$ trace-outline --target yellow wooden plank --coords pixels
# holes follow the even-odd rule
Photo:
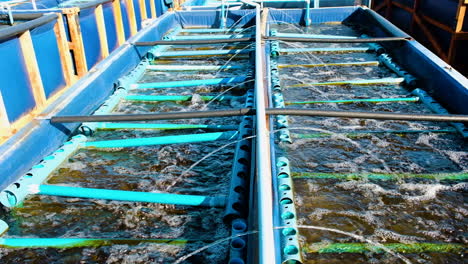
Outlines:
[[[101,4],[97,6],[96,7],[94,11],[97,25],[97,26],[100,44],[101,54],[101,58],[99,59],[103,59],[109,56],[109,51],[107,39],[107,34],[106,30],[104,17],[102,4]]]
[[[28,75],[29,81],[36,104],[36,109],[41,109],[45,106],[46,98],[41,77],[39,70],[31,36],[29,31],[26,31],[19,36],[19,40],[24,62]]]
[[[58,18],[56,23],[54,26],[54,31],[56,36],[62,68],[64,78],[68,87],[76,81],[76,75],[75,77],[70,50],[62,18],[62,14],[58,13]]]
[[[120,0],[113,0],[112,4],[113,6],[113,12],[115,21],[116,29],[117,41],[120,47],[125,41],[125,32],[123,24],[122,13],[121,9]]]
[[[147,19],[146,1],[144,0],[138,0],[139,2],[140,9],[141,21],[145,20],[146,19]]]
[[[137,27],[135,11],[134,7],[133,0],[125,0],[127,5],[127,15],[129,19],[130,29],[130,35],[132,36],[136,34],[137,32]]]
[[[78,16],[79,8],[66,8],[61,11],[66,15],[69,32],[71,40],[70,47],[73,51],[74,61],[77,73],[79,77],[81,77],[86,74],[88,70],[87,66],[85,53],[80,26],[78,20]]]
[[[151,18],[157,18],[156,8],[155,1],[156,0],[150,0],[150,4]]]
[[[11,135],[11,127],[6,110],[3,99],[1,91],[0,92],[0,138],[6,138],[5,139]],[[0,139],[0,143],[2,140]]]

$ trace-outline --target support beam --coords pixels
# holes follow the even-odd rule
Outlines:
[[[56,23],[54,26],[54,31],[56,36],[58,49],[61,62],[62,70],[64,78],[66,82],[66,86],[70,86],[76,81],[76,77],[74,73],[73,65],[70,50],[69,44],[68,42],[64,25],[62,15],[61,13],[57,13],[58,18]]]
[[[71,8],[62,9],[62,13],[66,15],[68,28],[71,41],[70,47],[73,52],[74,62],[77,75],[80,77],[84,76],[88,71],[86,59],[84,46],[82,38],[81,31],[78,19],[79,8],[75,7]]]
[[[113,13],[116,29],[116,33],[118,45],[121,46],[125,41],[125,30],[123,24],[122,12],[121,9],[120,0],[113,0],[112,4],[113,8]],[[153,2],[154,4],[154,1],[150,1]]]
[[[137,32],[137,25],[135,11],[133,0],[124,0],[126,4],[127,16],[129,20],[130,32],[130,36],[134,36]]]
[[[42,80],[37,61],[35,53],[31,36],[29,31],[26,31],[19,36],[19,41],[23,58],[28,75],[29,79],[29,83],[32,90],[37,110],[43,109],[46,105],[46,98],[45,94]]]
[[[166,204],[171,204],[189,206],[218,207],[223,207],[225,204],[225,197],[220,196],[218,197],[210,196],[188,195],[161,193],[140,192],[102,189],[87,188],[71,187],[51,185],[32,185],[29,187],[32,194],[47,195],[52,196],[75,197],[80,198],[99,199],[120,201],[133,202],[142,202]]]
[[[107,34],[106,30],[104,17],[102,4],[98,5],[97,5],[94,11],[97,27],[100,44],[100,48],[101,52],[100,59],[101,60],[109,56],[109,51],[107,38]]]

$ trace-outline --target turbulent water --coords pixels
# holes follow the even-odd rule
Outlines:
[[[223,222],[224,208],[210,208],[98,200],[35,195],[25,200],[23,206],[11,210],[3,209],[2,217],[11,227],[5,237],[77,238],[188,239],[189,243],[136,243],[132,245],[112,245],[66,249],[0,249],[0,263],[170,263],[216,240],[230,237],[231,226]],[[215,141],[206,143],[164,145],[98,150],[80,150],[71,157],[48,179],[47,184],[92,188],[133,191],[219,196],[227,196],[230,182],[230,174],[234,156],[235,144],[226,145],[229,141]],[[127,114],[225,109],[243,106],[245,101],[246,84],[141,90],[129,94],[164,95],[192,95],[192,99],[186,102],[164,102],[152,103],[121,101],[112,113],[117,114]],[[162,72],[147,71],[139,83],[204,79],[230,77],[247,74],[248,69],[221,71]],[[94,134],[89,141],[137,138],[212,132],[200,129],[178,130],[130,130],[100,131]],[[152,63],[162,65],[248,65],[248,55],[240,55],[232,57],[216,57],[168,58],[157,59]],[[227,263],[229,242],[223,242],[189,258],[181,263]],[[163,123],[225,125],[239,125],[240,117],[226,118],[196,119],[152,122]],[[201,100],[200,96],[221,94],[231,96],[228,100],[210,102]],[[247,48],[242,45],[232,46],[212,45],[202,49]],[[179,46],[169,50],[192,50],[192,46]]]
[[[357,180],[298,178],[294,179],[296,209],[298,214],[298,224],[334,229],[358,235],[366,239],[380,243],[454,243],[464,245],[468,244],[467,227],[468,209],[466,205],[468,186],[467,182],[410,178],[390,180],[361,179]],[[277,156],[283,155],[289,157],[291,170],[296,173],[314,172],[334,174],[339,173],[468,173],[468,144],[457,133],[418,133],[412,134],[378,133],[348,134],[358,131],[421,130],[451,129],[450,125],[446,123],[391,121],[327,118],[295,117],[289,116],[288,120],[293,143],[277,143]],[[308,86],[304,88],[286,87],[295,84],[363,79],[399,77],[384,66],[323,67],[308,68],[304,67],[280,68],[280,76],[285,102],[368,98],[412,97],[407,87],[397,85],[378,85]],[[375,111],[405,113],[432,113],[421,103],[396,103],[311,104],[290,106],[318,109],[363,111]],[[301,53],[278,56],[278,64],[299,64],[376,61],[378,56],[373,53],[344,53],[339,54],[321,53]],[[303,253],[304,263],[403,263],[402,259],[389,254],[369,252],[365,254],[349,253],[331,253],[327,254]],[[299,240],[304,252],[312,243],[362,243],[356,237],[326,230],[300,228]],[[312,34],[321,34],[359,36],[353,29],[342,25],[329,25],[313,26],[307,29],[284,24],[277,26],[278,32],[298,32],[302,30]],[[416,254],[401,254],[411,263],[464,263],[465,255],[457,253],[420,253]],[[280,48],[324,47],[324,44],[290,43],[280,42]],[[356,47],[364,44],[332,44],[333,47]],[[306,138],[300,135],[323,133],[325,136]]]

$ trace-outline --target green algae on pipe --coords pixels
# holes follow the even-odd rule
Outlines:
[[[238,131],[224,131],[226,132],[203,133],[182,135],[140,138],[123,139],[115,140],[93,141],[84,142],[80,145],[84,148],[110,148],[133,147],[155,145],[179,144],[188,143],[194,143],[211,141],[222,140],[232,140],[236,139],[238,135]]]
[[[414,243],[410,244],[396,243],[384,243],[383,246],[392,251],[398,253],[409,254],[430,252],[445,253],[452,253],[459,254],[467,252],[465,245],[452,243]],[[330,244],[326,243],[313,243],[302,249],[307,253],[331,254],[350,253],[355,253],[362,254],[367,252],[384,253],[386,252],[381,247],[363,243],[334,243]]]
[[[441,134],[450,133],[454,133],[458,132],[454,129],[439,129],[437,130],[393,130],[371,131],[361,131],[345,132],[329,133],[325,132],[307,133],[308,134],[292,133],[293,137],[302,139],[313,138],[317,138],[330,137],[334,135],[339,135],[348,137],[352,138],[362,136],[368,134],[407,134],[430,133],[443,133]]]
[[[336,63],[331,63],[311,64],[286,64],[278,65],[278,68],[287,68],[304,67],[308,68],[319,67],[338,66],[377,66],[379,65],[379,61],[367,61],[363,62],[356,62]]]
[[[371,85],[392,84],[400,84],[404,82],[406,80],[403,78],[383,78],[381,79],[375,79],[359,80],[355,80],[335,81],[329,82],[307,83],[295,84],[293,85],[285,86],[285,88],[293,88],[302,87],[313,86],[334,85]]]
[[[362,99],[358,99],[336,100],[314,101],[307,101],[289,102],[285,102],[286,105],[301,104],[316,104],[337,103],[352,103],[367,102],[371,103],[390,102],[415,102],[419,101],[419,97],[409,97],[405,98],[378,98]]]
[[[165,124],[143,123],[111,123],[103,122],[98,124],[96,128],[99,130],[116,130],[123,129],[121,130],[128,129],[148,129],[161,130],[184,129],[199,129],[220,130],[234,130],[239,127],[235,125],[213,125],[191,124]]]
[[[171,245],[184,245],[195,242],[205,241],[207,240],[187,239],[140,239],[118,238],[0,238],[0,247],[7,248],[67,248],[90,247],[97,247],[113,245],[136,245],[142,243],[151,243]]]
[[[461,181],[468,180],[468,172],[454,173],[448,173],[426,174],[404,173],[322,173],[300,172],[292,172],[291,175],[293,178],[300,179],[332,179],[355,180],[365,179],[374,180],[396,180],[401,179],[416,178],[436,180],[446,180]]]
[[[124,97],[125,100],[131,101],[152,102],[177,101],[188,101],[192,100],[193,96],[191,95],[129,95]],[[209,101],[213,100],[220,101],[227,100],[235,98],[239,98],[236,96],[199,96],[200,99],[204,101]]]
[[[132,202],[142,202],[191,206],[214,207],[224,207],[227,199],[223,196],[182,195],[184,194],[161,193],[131,191],[113,190],[90,188],[74,187],[51,185],[30,185],[29,188],[31,194],[82,198],[93,199],[99,199]]]

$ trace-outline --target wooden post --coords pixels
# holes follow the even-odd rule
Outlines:
[[[100,59],[103,59],[109,56],[109,51],[107,39],[107,34],[105,25],[105,21],[104,17],[102,4],[101,4],[97,6],[96,7],[94,11],[94,12],[96,20],[99,38],[100,41],[101,57]]]
[[[0,90],[0,143],[3,142],[3,139],[6,138],[11,135],[11,127],[6,110],[1,92]]]
[[[28,75],[30,84],[36,105],[36,109],[41,110],[46,104],[46,98],[44,90],[43,84],[39,70],[31,36],[29,31],[26,31],[20,35],[19,38],[20,45],[24,61]]]
[[[125,41],[125,32],[123,24],[122,13],[120,4],[120,0],[113,0],[112,5],[113,5],[113,9],[114,19],[116,27],[116,32],[118,45],[121,46]]]
[[[58,18],[56,23],[54,26],[54,31],[56,36],[59,53],[60,58],[61,62],[63,75],[67,86],[71,86],[76,80],[76,76],[74,74],[73,66],[70,51],[62,18],[62,14],[59,13],[57,14]]]
[[[88,70],[86,60],[85,52],[82,38],[81,31],[78,19],[79,8],[76,7],[72,8],[66,8],[61,11],[65,14],[67,19],[70,37],[71,41],[69,44],[70,48],[73,52],[74,57],[74,61],[78,77],[81,77],[86,74]]]
[[[139,0],[139,2],[141,18],[142,21],[148,18],[147,15],[146,1],[144,0]]]
[[[150,0],[150,4],[151,18],[155,19],[156,18],[157,18],[156,6],[155,1],[156,0]]]
[[[385,16],[388,19],[390,19],[391,15],[392,7],[393,3],[392,5],[392,0],[385,0],[386,5]]]
[[[411,34],[413,34],[415,29],[414,28],[416,24],[415,19],[415,14],[417,14],[419,9],[420,4],[420,0],[414,0],[413,11],[412,9],[411,16],[411,21],[410,30]]]
[[[132,36],[136,34],[137,32],[137,26],[135,12],[133,1],[134,0],[125,0],[127,5],[127,15],[129,20],[130,28],[130,35]]]
[[[450,45],[448,55],[448,63],[450,64],[454,64],[455,62],[457,46],[458,46],[458,41],[457,37],[460,32],[462,32],[462,30],[466,13],[466,4],[468,0],[460,0],[459,3],[456,16],[456,21],[457,21],[454,32],[452,33]]]

